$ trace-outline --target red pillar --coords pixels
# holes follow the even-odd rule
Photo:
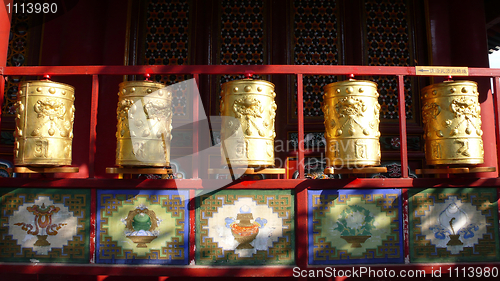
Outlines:
[[[78,1],[77,5],[60,16],[50,19],[44,24],[40,65],[123,65],[125,56],[127,12],[127,1],[119,0],[102,1],[98,0]],[[75,116],[73,146],[73,166],[80,167],[80,172],[76,174],[58,174],[57,177],[70,177],[85,178],[91,176],[95,170],[95,177],[115,177],[105,173],[105,168],[115,166],[116,130],[116,112],[118,84],[123,81],[123,76],[98,76],[99,87],[98,112],[96,133],[95,148],[89,147],[89,136],[91,129],[91,117],[92,85],[93,77],[88,76],[52,76],[52,80],[69,84],[75,87]],[[89,151],[95,151],[95,165],[89,164]]]
[[[489,68],[488,56],[487,37],[485,25],[485,14],[483,2],[472,0],[440,0],[436,1],[428,1],[428,15],[431,61],[434,66],[460,66]],[[455,77],[454,80],[472,80],[478,83],[479,99],[481,104],[483,140],[485,153],[483,166],[497,167],[497,159],[493,100],[490,90],[490,79],[486,77],[478,77],[471,79],[467,77]],[[475,174],[479,177],[498,177],[496,172]],[[435,78],[434,83],[441,82],[445,78]]]
[[[9,4],[11,8],[13,0],[4,0],[3,3],[4,7],[0,7],[0,67],[6,66],[8,49],[9,41],[10,28],[11,16],[12,14],[8,12],[7,4],[8,6]],[[5,81],[2,75],[0,83],[0,108],[2,108],[4,97],[4,89]],[[1,120],[1,113],[0,115],[0,122]]]

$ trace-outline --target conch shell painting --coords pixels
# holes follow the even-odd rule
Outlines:
[[[425,237],[429,241],[438,248],[446,248],[451,254],[457,254],[469,247],[474,247],[487,231],[488,222],[478,209],[469,202],[463,201],[455,196],[451,196],[443,202],[436,203],[429,208],[421,218],[422,224],[422,233]]]

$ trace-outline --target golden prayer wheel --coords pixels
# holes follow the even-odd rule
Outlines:
[[[380,121],[379,117],[380,107],[378,100],[377,84],[370,81],[349,79],[349,80],[329,84],[324,87],[324,98],[323,111],[325,120],[324,122],[326,131],[325,135],[327,144],[326,157],[329,161],[328,165],[343,168],[370,166],[375,166],[380,165],[380,157],[381,159],[379,136],[380,138],[379,125]]]
[[[16,126],[14,152],[14,164],[20,166],[56,166],[71,165],[72,157],[73,124],[75,111],[74,102],[75,97],[74,92],[74,87],[69,85],[48,80],[41,80],[39,81],[25,81],[20,84],[16,106]]]
[[[441,165],[464,164],[474,165],[483,163],[484,156],[481,125],[480,106],[478,100],[477,83],[472,81],[446,81],[442,83],[430,85],[422,89],[421,94],[423,103],[422,108],[422,114],[424,126],[425,151],[426,161],[428,165]]]
[[[223,145],[221,145],[222,165],[257,167],[269,167],[274,166],[274,139],[276,135],[275,130],[275,119],[277,106],[274,100],[276,94],[274,91],[274,84],[267,81],[248,79],[244,79],[227,82],[222,85],[221,95],[220,110],[223,120],[221,131],[221,137],[223,141]]]
[[[120,166],[135,167],[165,167],[170,165],[170,148],[172,125],[172,93],[166,89],[164,84],[147,81],[128,81],[119,84],[119,99],[117,109],[117,118],[118,120],[116,138],[117,136],[116,164]]]

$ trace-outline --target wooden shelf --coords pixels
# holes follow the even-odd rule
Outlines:
[[[236,168],[232,169],[233,174],[244,174],[248,175],[267,174],[285,174],[286,169],[284,168],[260,168],[262,169],[256,168]],[[229,174],[231,173],[229,168],[227,169],[208,169],[208,174]]]
[[[330,175],[335,174],[367,174],[380,173],[384,173],[388,172],[386,167],[374,167],[354,168],[350,169],[346,168],[340,169],[336,169],[332,167],[329,167],[324,169],[324,174]]]
[[[15,173],[25,174],[42,173],[75,173],[79,172],[79,167],[15,167],[13,168],[9,168],[9,172],[11,172],[11,170]]]
[[[106,169],[106,173],[111,174],[164,174],[162,175],[169,174],[173,174],[173,173],[171,168],[154,167],[148,168],[133,168],[111,167],[107,167]]]
[[[450,168],[442,168],[420,169],[416,169],[415,172],[417,174],[454,174],[475,173],[490,172],[494,172],[496,171],[496,167],[454,167]]]

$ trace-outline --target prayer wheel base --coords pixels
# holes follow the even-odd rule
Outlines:
[[[168,167],[161,168],[159,167],[148,167],[150,168],[144,167],[107,167],[106,169],[106,173],[111,174],[173,174],[173,170]]]
[[[454,174],[473,173],[494,172],[496,171],[496,167],[444,167],[442,168],[418,169],[415,170],[415,173],[420,175],[429,174]]]
[[[233,173],[236,174],[256,175],[259,174],[285,174],[287,169],[283,168],[235,168],[237,167],[233,168]],[[230,172],[229,168],[227,169],[208,169],[208,173],[211,174],[230,174]]]
[[[337,174],[365,174],[382,173],[386,173],[387,171],[387,167],[373,167],[353,168],[350,169],[348,168],[337,169],[333,167],[329,167],[324,169],[324,174],[328,175]]]
[[[21,167],[16,167],[11,170],[15,173],[25,174],[38,173],[78,173],[79,171],[79,167],[47,167],[19,166]]]

